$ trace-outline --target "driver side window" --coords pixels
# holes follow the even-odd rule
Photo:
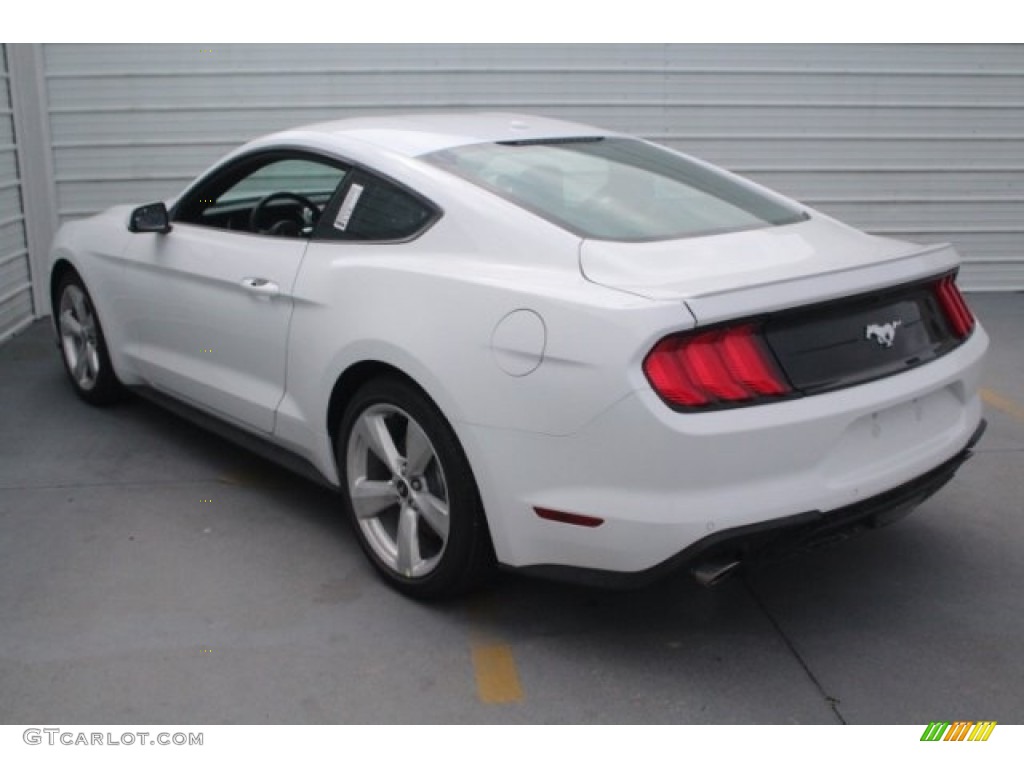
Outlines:
[[[173,218],[177,221],[216,228],[280,237],[309,238],[324,208],[346,176],[347,170],[341,165],[304,157],[284,157],[276,156],[243,159],[199,186],[180,202]]]

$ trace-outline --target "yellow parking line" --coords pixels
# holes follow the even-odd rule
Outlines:
[[[511,648],[508,644],[486,643],[473,643],[471,649],[478,696],[483,703],[513,703],[523,700],[523,693]]]
[[[983,401],[990,406],[1006,413],[1019,420],[1024,421],[1024,406],[1005,396],[989,388],[982,388],[981,393]]]

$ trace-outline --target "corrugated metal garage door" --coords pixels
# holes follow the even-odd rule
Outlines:
[[[270,130],[335,117],[422,110],[489,109],[543,113],[640,134],[729,167],[870,231],[923,242],[954,241],[967,261],[964,284],[977,289],[1024,289],[1024,46],[548,45],[143,46],[53,45],[44,49],[60,217],[64,219],[94,212],[112,203],[156,199],[174,194],[198,171],[243,140]]]
[[[32,289],[23,213],[17,150],[14,132],[5,46],[0,45],[0,342],[5,340],[32,321],[33,317]]]

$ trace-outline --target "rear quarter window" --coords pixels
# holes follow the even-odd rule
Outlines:
[[[326,212],[317,236],[322,239],[357,241],[399,241],[413,238],[429,227],[439,216],[439,210],[425,200],[393,183],[361,172],[342,192],[336,204],[331,206]]]

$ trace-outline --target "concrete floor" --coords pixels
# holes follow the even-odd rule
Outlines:
[[[954,482],[907,519],[874,534],[704,590],[682,575],[636,593],[605,593],[504,575],[489,592],[460,603],[431,607],[410,602],[385,587],[371,572],[330,494],[139,400],[106,411],[85,407],[70,391],[45,321],[0,348],[0,723],[605,723],[906,723],[961,719],[1024,723],[1024,345],[1024,294],[969,297],[993,338],[986,394],[990,432]]]

